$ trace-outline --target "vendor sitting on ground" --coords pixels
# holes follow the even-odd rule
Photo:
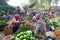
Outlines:
[[[39,39],[44,38],[45,34],[46,30],[45,32],[45,27],[43,21],[40,17],[40,14],[39,13],[35,15],[36,17],[36,25],[34,27],[34,34],[36,38],[36,40],[41,40]]]
[[[20,26],[20,15],[19,14],[15,14],[10,22],[11,23],[7,26],[9,27],[13,27],[13,33],[15,33]]]

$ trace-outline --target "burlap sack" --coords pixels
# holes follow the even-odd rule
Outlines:
[[[13,27],[5,27],[3,29],[4,31],[4,35],[9,35],[13,33],[12,28]]]

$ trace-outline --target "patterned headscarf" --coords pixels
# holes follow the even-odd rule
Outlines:
[[[20,20],[20,15],[18,14],[16,14],[12,17],[15,18],[19,18]]]
[[[39,13],[35,15],[38,23],[40,23],[40,28],[39,28],[41,32],[43,32],[44,34],[45,30],[44,21],[43,21],[41,17],[40,19],[40,14]]]
[[[40,18],[40,14],[38,12],[35,16],[38,21]]]

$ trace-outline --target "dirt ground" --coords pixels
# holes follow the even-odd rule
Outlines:
[[[0,31],[0,40],[2,40],[2,39],[4,36],[4,32],[2,31]]]
[[[4,36],[4,32],[2,31],[0,31],[0,40],[2,40]],[[58,39],[57,39],[55,40],[60,40]],[[42,38],[42,40],[43,40],[43,39]]]

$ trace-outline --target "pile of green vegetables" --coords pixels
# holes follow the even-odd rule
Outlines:
[[[12,37],[11,40],[35,40],[35,38],[32,33],[32,31],[28,30],[30,31],[21,32],[15,36]]]
[[[24,16],[24,20],[30,20],[30,16],[26,16],[25,18]]]
[[[25,32],[26,31],[31,30],[33,29],[29,26],[25,24],[17,30],[14,35],[16,35],[21,32]]]
[[[45,22],[50,20],[48,19],[50,18],[45,17],[47,18],[44,18],[44,20]]]
[[[0,25],[6,25],[9,20],[0,20]]]
[[[35,40],[32,29],[31,28],[31,27],[25,24],[17,30],[16,33],[15,32],[11,39],[12,40]]]
[[[60,27],[59,22],[53,20],[49,22],[51,23],[50,24],[55,27]]]

